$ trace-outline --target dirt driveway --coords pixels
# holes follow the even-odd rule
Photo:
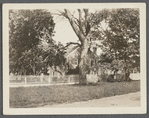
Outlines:
[[[65,108],[72,107],[137,107],[141,106],[140,96],[140,92],[135,92],[137,93],[132,93],[121,95],[114,96],[100,99],[96,99],[92,100],[79,102],[69,103],[54,105],[51,106],[49,105],[44,106],[44,108],[48,107],[55,108],[63,108],[67,107]]]

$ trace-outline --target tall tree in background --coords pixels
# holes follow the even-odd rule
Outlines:
[[[107,30],[105,31],[106,37],[104,41],[103,42],[104,47],[104,51],[113,58],[113,62],[111,62],[115,65],[115,69],[119,69],[120,70],[123,68],[123,70],[126,76],[125,77],[126,81],[128,78],[127,73],[130,73],[131,69],[135,67],[139,68],[140,64],[140,25],[139,14],[139,10],[137,9],[118,9],[116,10],[112,10],[111,12],[111,16],[108,22],[109,26],[109,30]],[[121,60],[121,64],[119,63]],[[122,66],[123,64],[123,67]]]
[[[39,75],[41,73],[42,69],[44,66],[44,61],[42,56],[41,53],[42,50],[35,47],[34,47],[29,50],[25,50],[22,54],[20,58],[19,57],[18,62],[17,64],[20,69],[19,71],[19,75],[27,75],[25,74],[29,75],[31,74],[34,75]]]
[[[31,65],[30,61],[34,58],[36,58],[36,60],[40,60],[41,59],[40,57],[35,54],[40,54],[36,53],[36,52],[37,47],[38,49],[39,42],[42,40],[46,40],[49,44],[52,40],[52,38],[55,24],[52,17],[51,13],[45,10],[10,10],[9,13],[9,42],[10,46],[9,50],[10,54],[9,53],[10,65],[10,72],[14,73],[18,73],[22,68],[23,70],[23,63],[27,61],[22,60],[22,59],[26,59],[28,56],[28,65],[30,65],[34,71],[34,75],[35,73],[35,66]],[[34,53],[35,55],[33,58],[29,57]],[[31,51],[35,51],[35,52],[33,52]]]

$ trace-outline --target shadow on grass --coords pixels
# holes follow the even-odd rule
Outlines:
[[[76,83],[78,84],[67,85],[70,86],[81,86],[79,87],[84,86],[98,86],[108,83],[117,83],[130,82],[136,82],[134,81],[138,82],[137,81],[139,82],[141,80],[131,80],[131,79],[128,81],[124,81],[116,80],[106,81],[108,82],[102,81],[95,83],[82,84]]]

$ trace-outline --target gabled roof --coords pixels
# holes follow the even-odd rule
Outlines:
[[[73,55],[71,54],[77,53],[77,52],[79,48],[78,46],[68,46],[65,56],[67,59],[67,57]]]
[[[77,52],[78,54],[80,47],[73,45],[71,47],[70,45],[67,49],[67,53],[65,55],[66,58],[73,57],[76,55]],[[89,53],[89,57],[94,59],[99,60],[99,56],[97,54],[93,53],[94,52],[90,50]]]

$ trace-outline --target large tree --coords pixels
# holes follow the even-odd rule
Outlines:
[[[23,63],[27,62],[26,58],[28,57],[28,65],[33,68],[34,72],[32,73],[35,73],[34,63],[30,63],[30,60],[35,59],[35,57],[39,57],[39,54],[36,50],[38,50],[38,46],[43,39],[49,43],[53,40],[52,39],[55,24],[52,17],[51,13],[45,10],[10,10],[9,13],[9,43],[10,47],[9,50],[10,68],[10,72],[15,73],[21,72],[23,68],[24,70]],[[33,54],[38,54],[33,56],[32,57]],[[38,58],[39,60],[37,61],[40,61],[40,59]]]
[[[132,70],[135,67],[139,68],[140,48],[140,29],[139,10],[137,9],[115,9],[117,10],[112,10],[110,14],[110,18],[108,19],[108,23],[109,29],[104,31],[106,39],[103,41],[104,49],[104,53],[105,51],[106,55],[110,55],[109,57],[113,60],[111,64],[113,64],[113,67],[115,67],[115,71],[117,70],[121,70],[126,74],[125,78],[127,81],[129,77],[127,76]]]
[[[74,44],[75,44],[79,46],[81,50],[80,52],[79,63],[79,70],[80,84],[85,84],[86,82],[86,76],[88,68],[89,67],[91,63],[89,59],[89,55],[91,45],[93,40],[103,40],[104,49],[110,58],[108,61],[111,61],[111,64],[114,64],[114,70],[116,71],[121,68],[118,64],[123,65],[123,69],[125,73],[125,74],[129,73],[131,68],[134,62],[138,63],[139,53],[139,47],[140,33],[139,35],[140,28],[139,13],[138,9],[123,9],[107,10],[97,11],[94,13],[89,13],[88,9],[83,9],[83,11],[79,9],[78,10],[79,18],[74,17],[74,15],[67,9],[66,8],[62,14],[65,18],[67,18],[77,36],[78,36],[79,42],[80,43],[72,42],[71,42],[67,45]],[[104,22],[107,27],[103,29],[102,22]]]
[[[107,15],[108,11],[107,13],[106,10],[100,11],[102,12],[97,12],[93,14],[89,14],[89,10],[88,9],[84,9],[82,10],[78,9],[79,18],[74,17],[68,9],[65,9],[64,12],[60,13],[66,18],[67,18],[79,40],[79,43],[73,42],[68,43],[68,45],[73,44],[75,44],[79,46],[80,48],[79,65],[79,83],[81,84],[85,84],[87,83],[86,79],[86,75],[88,72],[88,68],[90,67],[91,63],[90,59],[89,58],[89,54],[91,46],[92,41],[95,40],[100,40],[102,38],[101,31],[101,27],[100,29],[101,24],[100,24],[104,19]]]

